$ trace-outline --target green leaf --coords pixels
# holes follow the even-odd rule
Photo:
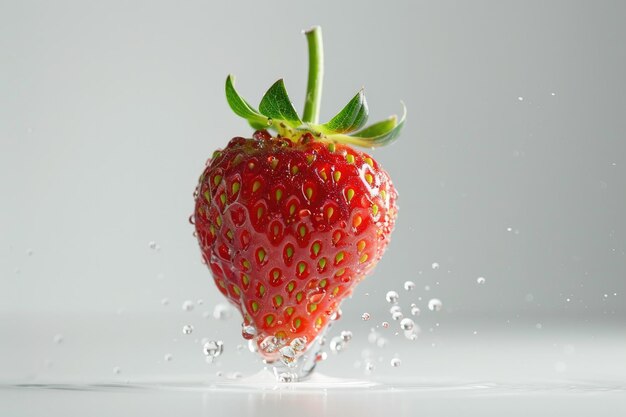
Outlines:
[[[328,135],[329,139],[364,147],[373,148],[386,145],[394,141],[399,135],[405,123],[406,115],[406,108],[403,102],[403,114],[399,122],[395,115],[384,120],[373,124],[351,135],[340,134],[338,135]]]
[[[228,104],[234,113],[245,119],[256,129],[267,128],[270,123],[270,121],[251,106],[238,94],[234,87],[234,77],[230,74],[226,80],[225,91]]]
[[[271,119],[282,121],[294,128],[298,128],[302,123],[288,96],[283,80],[279,78],[268,90],[263,97],[259,105],[259,111],[264,115]]]
[[[322,132],[330,134],[335,133],[349,133],[361,128],[367,121],[368,115],[368,106],[362,89],[360,90],[341,111],[328,122],[319,127]]]

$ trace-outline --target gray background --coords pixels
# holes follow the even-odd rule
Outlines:
[[[203,264],[187,218],[193,210],[192,193],[207,156],[234,136],[251,134],[247,125],[228,110],[222,89],[226,73],[236,74],[240,91],[255,104],[275,79],[284,77],[295,105],[300,109],[306,82],[306,45],[301,30],[320,23],[325,34],[326,76],[321,116],[330,117],[361,87],[365,85],[373,120],[400,111],[399,99],[408,106],[408,124],[398,143],[372,153],[389,171],[399,191],[400,216],[390,249],[378,268],[343,308],[349,316],[387,311],[384,294],[410,278],[418,284],[417,296],[442,298],[448,316],[466,317],[470,314],[499,319],[570,316],[582,320],[625,319],[626,207],[625,113],[626,35],[624,2],[536,1],[417,2],[323,1],[299,5],[293,2],[68,2],[0,1],[0,313],[82,313],[162,312],[161,298],[168,297],[174,310],[185,300],[202,298],[210,307],[220,300]],[[477,286],[476,277],[486,276],[486,285]],[[149,241],[157,242],[161,250],[149,249]]]

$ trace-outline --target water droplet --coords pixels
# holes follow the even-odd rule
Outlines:
[[[417,328],[413,328],[415,329],[409,331],[405,331],[404,334],[407,339],[412,341],[417,340],[418,336],[418,333]]]
[[[434,311],[439,311],[441,310],[443,305],[442,304],[441,300],[434,298],[428,302],[428,306],[429,310]]]
[[[118,366],[117,366],[113,368],[113,372],[115,375],[119,375],[121,372],[121,368]]]
[[[282,362],[289,367],[293,367],[297,365],[296,358],[296,353],[294,349],[290,346],[283,346],[279,351],[279,352],[281,356],[281,362]]]
[[[361,315],[362,320],[367,321],[370,319],[370,314],[366,312]]]
[[[484,277],[478,277],[476,280],[477,283],[481,285],[484,284],[485,284],[486,280]]]
[[[340,336],[336,336],[331,339],[330,344],[330,349],[333,353],[337,354],[343,351],[346,345],[345,341]]]
[[[157,246],[156,242],[152,241],[151,240],[148,244],[149,248],[155,250]]]
[[[195,219],[194,214],[191,214],[189,217],[189,223],[193,225],[195,224]]]
[[[365,367],[365,372],[366,374],[370,374],[374,371],[375,367],[375,365],[374,363],[370,361],[366,361],[365,364],[364,369]]]
[[[343,340],[343,341],[348,342],[351,340],[353,335],[351,331],[350,331],[345,330],[341,332],[340,335]]]
[[[274,336],[268,336],[260,343],[259,347],[264,351],[268,353],[271,353],[275,351],[279,348],[280,342],[278,338]]]
[[[186,325],[184,325],[182,329],[183,334],[187,335],[192,334],[194,329],[192,325],[188,324]]]
[[[419,316],[421,312],[420,308],[415,304],[413,304],[415,303],[411,304],[411,309],[410,311],[413,316]]]
[[[557,93],[553,92],[552,91],[551,96],[556,96],[556,94]]]
[[[507,230],[509,232],[511,232],[513,230],[512,227],[507,227],[506,231]]]
[[[253,338],[257,333],[257,331],[255,327],[251,325],[244,325],[242,322],[242,337],[247,340],[249,340]]]
[[[231,318],[233,314],[233,310],[229,305],[222,303],[218,303],[215,307],[213,311],[213,316],[215,319],[222,320],[226,320]]]
[[[388,344],[388,340],[386,338],[380,337],[379,337],[376,342],[376,344],[379,348],[383,348]]]
[[[380,334],[372,329],[368,335],[368,342],[373,344],[377,342],[377,341],[380,336]]]
[[[400,311],[394,311],[392,314],[392,319],[395,321],[400,320],[404,317],[402,312]]]
[[[164,359],[167,363],[168,362],[172,361],[173,357],[173,355],[168,353],[164,355]]]
[[[320,362],[326,360],[327,358],[327,353],[325,352],[321,352],[317,354],[315,360],[316,362]]]
[[[62,344],[64,341],[64,336],[61,334],[56,334],[53,339],[54,343],[57,344]]]
[[[199,306],[204,304],[204,300],[202,299],[198,299],[196,302],[197,306],[198,304]]]
[[[440,267],[439,263],[435,262],[433,262],[431,266],[433,270],[439,269]]]
[[[392,314],[396,312],[401,312],[401,307],[399,305],[395,305],[391,307],[389,311],[391,315]]]
[[[414,327],[414,323],[412,319],[408,318],[405,318],[401,320],[400,325],[401,329],[407,331],[408,331],[412,330]]]
[[[541,330],[543,326],[542,325],[541,323],[537,323],[535,326],[536,329]]]
[[[522,101],[525,99],[521,96],[519,96],[517,97],[518,101]]]
[[[164,306],[170,305],[169,304],[169,300],[168,298],[164,298],[161,300],[161,304]]]
[[[203,352],[206,357],[207,362],[211,363],[214,359],[222,354],[223,350],[223,342],[220,340],[215,341],[211,340],[206,342],[203,346]]]
[[[394,367],[399,367],[401,364],[401,360],[398,358],[392,358],[390,362],[391,366]]]
[[[382,322],[382,326],[383,328],[387,328],[389,327],[389,323],[385,321],[386,322]]]
[[[307,341],[306,337],[297,337],[299,338],[295,338],[291,341],[290,346],[296,351],[303,351],[306,347]]]
[[[335,321],[340,319],[342,315],[342,313],[341,309],[337,309],[330,317],[330,320]]]
[[[26,251],[26,255],[28,256],[32,256],[34,253],[33,249],[29,249]]]
[[[187,300],[183,302],[182,306],[182,310],[185,311],[192,311],[194,308],[194,304],[191,300]]]
[[[414,290],[416,286],[414,282],[412,281],[406,281],[404,284],[404,288],[406,291],[410,291]]]
[[[395,291],[388,291],[386,295],[386,298],[387,302],[392,303],[394,304],[398,302],[399,296],[397,292]]]

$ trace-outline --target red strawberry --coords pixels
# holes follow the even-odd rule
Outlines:
[[[372,157],[347,145],[352,144],[373,147],[395,140],[404,122],[393,117],[363,129],[367,116],[367,106],[361,90],[339,114],[326,124],[316,124],[322,73],[320,69],[321,37],[319,27],[308,32],[311,62],[308,97],[302,122],[292,106],[281,79],[266,93],[257,111],[237,94],[229,76],[226,85],[227,98],[233,110],[257,128],[264,127],[278,130],[274,137],[266,130],[257,130],[251,139],[236,137],[222,150],[216,151],[203,173],[197,186],[194,218],[197,235],[204,260],[209,267],[218,288],[243,314],[243,337],[254,338],[263,357],[270,362],[279,358],[280,347],[291,346],[296,357],[303,353],[336,315],[341,302],[379,261],[388,243],[397,213],[396,192],[388,175]]]

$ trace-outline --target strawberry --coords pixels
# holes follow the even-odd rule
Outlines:
[[[282,80],[277,81],[264,96],[257,111],[235,91],[231,75],[226,80],[226,98],[234,112],[248,121],[256,130],[252,138],[234,137],[223,150],[215,151],[201,176],[195,192],[195,210],[193,218],[204,262],[208,265],[219,290],[243,315],[242,333],[245,339],[254,339],[260,353],[268,363],[281,358],[287,365],[303,354],[332,320],[338,318],[340,304],[381,259],[389,240],[397,214],[396,191],[388,175],[371,156],[350,146],[376,147],[394,141],[404,123],[404,115],[400,121],[394,116],[365,128],[368,110],[362,90],[334,117],[324,125],[317,122],[321,89],[321,31],[318,26],[306,33],[309,44],[309,88],[302,121],[292,106]]]

